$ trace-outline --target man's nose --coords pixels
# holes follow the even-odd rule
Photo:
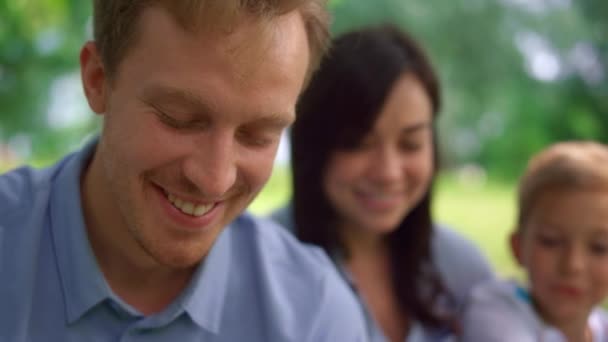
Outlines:
[[[189,155],[184,162],[183,168],[184,176],[195,186],[200,194],[211,199],[220,199],[234,186],[237,176],[237,158],[236,143],[234,140],[234,135],[229,132],[207,132],[205,136],[198,139],[194,142]]]

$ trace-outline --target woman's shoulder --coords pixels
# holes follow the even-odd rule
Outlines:
[[[431,242],[432,256],[433,262],[439,273],[445,285],[456,301],[459,306],[463,304],[471,289],[477,284],[494,278],[494,273],[487,259],[480,249],[470,240],[451,228],[444,225],[435,225],[433,237]]]
[[[472,251],[476,254],[480,253],[478,248],[473,241],[463,235],[450,226],[443,224],[433,224],[433,232],[432,244],[433,248],[440,249],[444,253],[458,253]]]
[[[489,274],[493,274],[489,263],[486,257],[475,243],[460,233],[450,227],[443,225],[435,225],[433,236],[431,242],[432,256],[440,268],[446,262],[450,266],[459,265],[472,267]]]
[[[537,341],[536,337],[540,334],[544,336],[552,334],[553,330],[543,331],[543,326],[533,309],[526,290],[515,282],[506,280],[493,279],[476,285],[468,299],[462,317],[463,341],[531,341]],[[500,325],[495,324],[500,321]]]

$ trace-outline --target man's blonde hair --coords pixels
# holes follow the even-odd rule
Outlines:
[[[329,16],[326,10],[326,0],[94,0],[93,24],[94,28],[94,38],[107,74],[111,77],[115,74],[119,64],[136,39],[138,19],[144,9],[151,6],[159,6],[168,11],[180,26],[187,31],[207,30],[230,31],[244,15],[251,16],[264,22],[297,9],[302,17],[308,37],[310,52],[309,74],[317,67],[320,59],[327,47],[329,40]]]
[[[527,220],[537,200],[548,190],[555,189],[594,190],[608,191],[608,146],[597,142],[587,141],[558,142],[535,155],[529,162],[526,170],[520,181],[518,197],[518,230],[520,231]]]

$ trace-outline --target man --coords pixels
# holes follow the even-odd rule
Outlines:
[[[321,252],[298,244],[289,235],[268,223],[242,213],[268,179],[281,132],[293,121],[296,98],[318,59],[327,36],[321,3],[313,0],[291,1],[171,1],[99,0],[94,2],[95,41],[84,44],[80,57],[82,83],[91,109],[104,117],[100,138],[48,170],[19,169],[0,177],[0,341],[358,341],[364,339],[360,310]]]

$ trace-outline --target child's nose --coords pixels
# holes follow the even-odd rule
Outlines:
[[[585,261],[585,252],[583,248],[579,246],[568,246],[565,251],[562,262],[563,267],[565,272],[570,273],[578,273],[584,270],[586,262]]]

